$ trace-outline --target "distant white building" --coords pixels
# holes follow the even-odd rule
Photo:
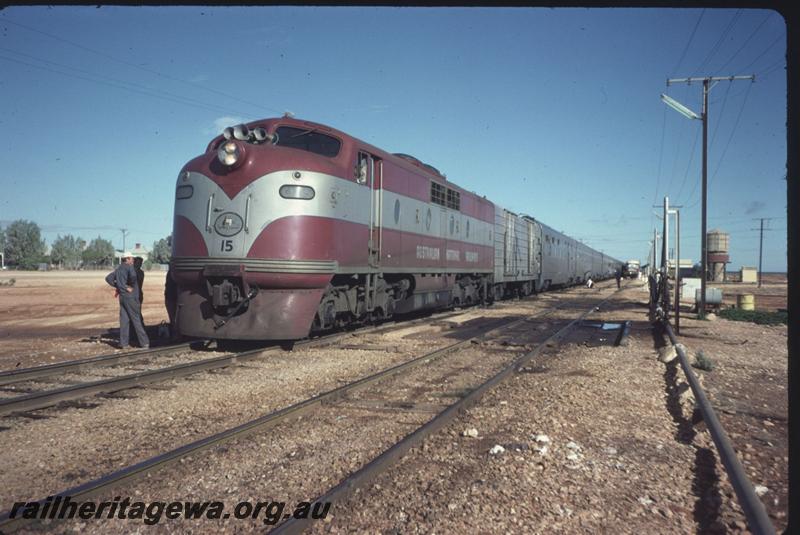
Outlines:
[[[140,257],[144,260],[148,259],[150,250],[142,245],[141,243],[136,243],[134,248],[130,249],[129,251],[134,257]],[[125,251],[115,250],[114,257],[114,264],[117,265],[121,262],[122,256]]]
[[[145,260],[148,258],[150,250],[142,245],[141,243],[136,243],[134,248],[130,250],[134,257],[140,257]]]
[[[756,267],[752,267],[742,266],[740,278],[742,283],[758,283],[758,272]]]

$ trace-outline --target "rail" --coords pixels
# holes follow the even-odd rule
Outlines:
[[[745,515],[751,531],[756,535],[775,535],[775,530],[767,515],[765,508],[756,494],[753,486],[750,482],[730,442],[709,401],[690,366],[689,361],[684,349],[678,342],[668,320],[663,320],[662,323],[669,338],[678,355],[681,366],[690,385],[704,420],[715,444],[734,490]]]
[[[229,441],[255,432],[268,430],[289,419],[298,417],[319,406],[340,399],[348,394],[372,384],[420,365],[425,364],[470,345],[473,341],[504,329],[512,328],[528,320],[528,317],[509,321],[493,321],[491,327],[474,336],[415,358],[342,386],[236,426],[126,467],[53,495],[68,496],[74,499],[86,499],[123,482],[132,481],[155,469],[159,469],[173,464],[191,454],[206,450]],[[0,533],[8,533],[31,521],[30,519],[10,516],[10,512],[0,513]],[[534,316],[544,315],[559,308],[554,308]],[[306,341],[304,345],[308,345],[315,341]],[[38,502],[44,504],[45,498]]]
[[[71,360],[63,362],[20,369],[10,370],[0,372],[0,386],[25,381],[47,377],[91,366],[102,366],[113,365],[125,360],[133,360],[160,355],[166,353],[188,349],[208,343],[205,340],[200,340],[180,344],[149,349],[118,353],[105,354],[77,360]]]
[[[280,352],[282,347],[268,346],[247,351],[231,353],[217,357],[88,382],[18,396],[0,400],[0,417],[10,414],[49,407],[65,401],[69,401],[96,394],[107,394],[135,387],[142,387],[167,380],[238,364],[254,358]],[[55,375],[73,372],[86,367],[115,365],[124,360],[134,360],[193,348],[210,342],[203,340],[187,343],[139,351],[103,355],[48,365],[0,372],[0,386],[30,380],[36,380]],[[376,334],[392,330],[405,328],[430,321],[430,316],[409,321],[367,326],[354,330],[327,334],[319,338],[305,339],[294,343],[292,347],[316,347],[330,345],[356,334]],[[446,312],[432,315],[436,319],[443,319],[464,312]]]
[[[312,503],[331,502],[338,502],[346,498],[358,488],[363,487],[384,471],[413,447],[421,443],[425,438],[438,431],[451,422],[464,411],[478,402],[484,394],[520,370],[527,363],[553,344],[559,342],[576,326],[619,291],[617,290],[586,311],[539,344],[531,351],[517,358],[508,366],[471,391],[457,402],[451,405],[417,430],[408,435],[338,484],[323,495],[317,497]],[[300,534],[308,527],[308,519],[290,518],[270,533],[277,535]]]

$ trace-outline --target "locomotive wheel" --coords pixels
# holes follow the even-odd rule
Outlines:
[[[498,284],[494,286],[494,290],[493,292],[494,296],[494,300],[502,300],[504,292],[504,288],[502,284]]]
[[[389,319],[393,316],[395,308],[395,300],[391,297],[387,297],[386,302],[386,310],[384,314],[384,319]]]
[[[314,329],[318,331],[327,330],[333,328],[336,322],[335,306],[333,301],[331,300],[320,305],[313,321]]]

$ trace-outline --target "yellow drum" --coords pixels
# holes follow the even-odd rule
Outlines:
[[[754,310],[755,300],[754,295],[750,294],[741,294],[737,296],[737,307],[743,310]]]

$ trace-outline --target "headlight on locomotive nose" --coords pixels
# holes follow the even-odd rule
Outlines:
[[[218,150],[217,153],[218,160],[224,165],[229,166],[233,166],[239,162],[242,156],[243,151],[239,144],[231,140],[228,140],[221,145]]]
[[[281,197],[288,199],[298,199],[309,200],[314,198],[315,194],[314,189],[308,186],[294,185],[282,185],[279,190]]]

